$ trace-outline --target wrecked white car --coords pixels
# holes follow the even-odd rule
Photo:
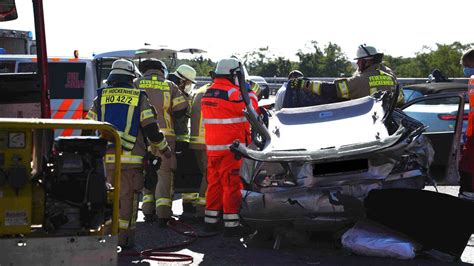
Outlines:
[[[429,138],[423,134],[426,128],[422,123],[408,116],[402,111],[395,108],[395,100],[399,91],[391,93],[380,93],[367,97],[349,101],[307,107],[285,108],[279,111],[268,113],[269,118],[265,126],[249,104],[245,112],[252,126],[254,145],[247,146],[236,142],[231,148],[236,154],[245,158],[240,174],[246,183],[242,202],[241,215],[248,223],[263,225],[289,223],[298,228],[313,230],[336,230],[364,216],[363,200],[372,189],[402,188],[422,189],[430,178],[429,171],[434,158],[434,151]]]

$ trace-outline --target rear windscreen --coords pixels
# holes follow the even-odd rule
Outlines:
[[[84,86],[86,67],[86,63],[60,63],[51,62],[48,64],[50,95],[51,99],[82,99],[84,94]],[[19,63],[18,68],[18,72],[36,72],[37,68],[37,63]]]

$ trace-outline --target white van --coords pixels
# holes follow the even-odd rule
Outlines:
[[[92,103],[92,101],[96,94],[95,89],[97,86],[96,69],[92,59],[84,58],[50,57],[49,56],[48,60],[50,103],[51,107],[51,118],[62,119],[80,119],[84,117]],[[35,55],[0,55],[0,73],[33,73],[37,71],[37,59]],[[56,131],[56,135],[72,136],[80,134],[79,130],[67,130]]]
[[[167,48],[151,48],[148,47],[136,50],[127,50],[115,51],[98,54],[91,58],[57,57],[48,57],[49,85],[51,109],[51,118],[56,119],[80,119],[84,118],[91,106],[96,95],[97,89],[105,85],[105,81],[109,74],[113,61],[122,58],[130,59],[137,63],[143,59],[152,57],[164,60],[169,65],[175,65],[178,53],[201,53],[206,51],[198,49],[191,49],[175,50]],[[36,55],[0,55],[0,73],[35,73],[37,70],[37,60]],[[56,131],[55,135],[69,136],[80,134],[80,130],[65,129]],[[30,117],[22,105],[17,105],[7,108],[19,108],[11,112],[20,112],[25,115],[13,115],[13,117]]]

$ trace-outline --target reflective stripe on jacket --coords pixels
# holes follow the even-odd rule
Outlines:
[[[129,152],[123,152],[121,156],[121,163],[124,164],[142,164],[143,156],[135,155],[134,155]],[[115,154],[106,154],[106,163],[114,163],[115,161]]]
[[[356,72],[353,77],[335,80],[334,82],[336,86],[337,95],[339,98],[350,99],[355,99],[371,95],[378,91],[386,91],[395,90],[397,85],[397,81],[392,71],[382,64],[375,64],[361,72]],[[399,105],[404,104],[404,98],[403,91],[401,90],[397,101]],[[312,91],[316,93],[320,92],[319,86],[314,86],[313,84]]]
[[[183,93],[183,96],[187,103],[187,110],[186,114],[180,117],[174,119],[174,129],[176,136],[176,141],[181,142],[189,142],[190,138],[189,124],[190,118],[191,100],[191,96],[187,94]]]
[[[243,111],[245,107],[240,90],[228,80],[224,78],[215,78],[213,83],[206,91],[202,99],[202,112],[203,122],[205,126],[205,140],[208,156],[218,156],[230,152],[229,147],[236,139],[243,143],[250,143],[250,125],[244,116]],[[249,92],[253,107],[257,110],[258,106],[256,97],[253,92]]]
[[[145,90],[150,100],[150,103],[154,106],[157,113],[157,119],[161,131],[167,138],[168,142],[172,142],[176,140],[174,126],[173,112],[185,109],[187,108],[188,104],[176,85],[170,81],[165,79],[162,73],[156,70],[150,70],[145,72],[143,77],[139,78],[135,81],[135,85],[137,88]]]
[[[211,84],[206,84],[198,89],[194,95],[191,108],[191,118],[190,141],[189,148],[197,150],[206,150],[205,143],[205,129],[204,124],[202,120],[202,116],[201,107],[202,98],[207,90]]]

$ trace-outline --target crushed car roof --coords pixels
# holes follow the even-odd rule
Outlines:
[[[271,139],[264,149],[260,151],[245,149],[240,144],[239,151],[247,157],[260,161],[274,162],[283,161],[308,161],[325,160],[352,156],[356,156],[386,148],[396,143],[404,132],[403,128],[390,135],[383,121],[384,111],[381,101],[370,96],[350,101],[317,106],[294,108],[285,108],[275,113],[270,119],[268,128],[270,132]]]

